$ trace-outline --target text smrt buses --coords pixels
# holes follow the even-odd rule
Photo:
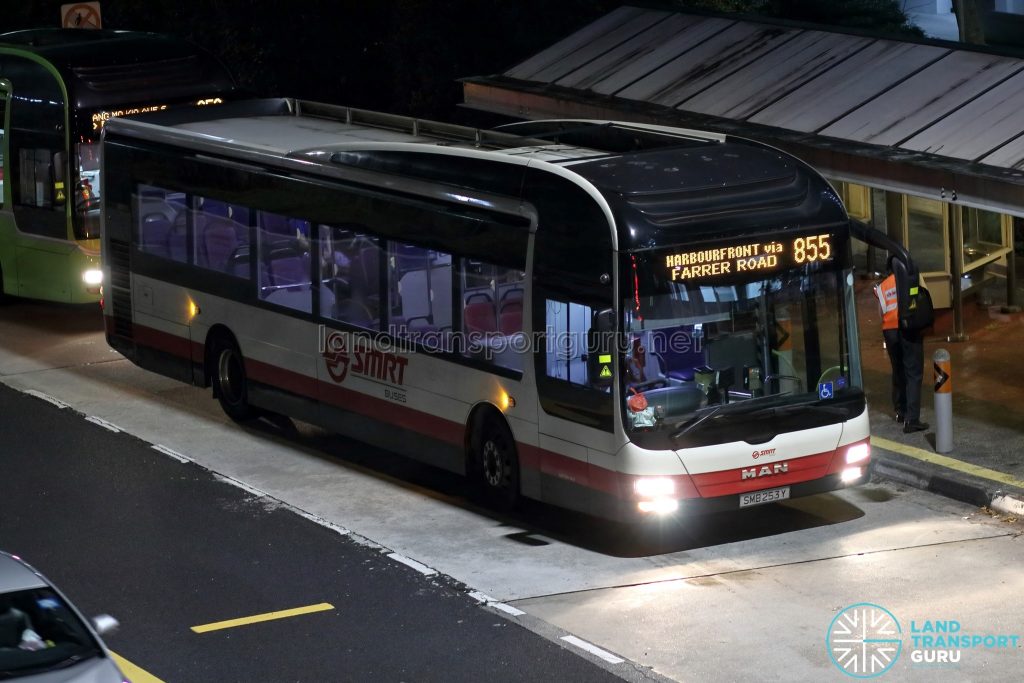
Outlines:
[[[863,483],[869,473],[869,430],[857,342],[848,216],[832,188],[817,173],[785,153],[744,140],[675,128],[595,121],[529,122],[487,131],[279,98],[110,120],[103,132],[105,319],[108,343],[141,366],[197,385],[210,386],[229,416],[243,420],[265,411],[287,414],[465,475],[497,504],[507,505],[524,496],[619,520],[751,506]]]
[[[100,205],[99,136],[104,122],[112,116],[182,105],[217,103],[235,89],[232,78],[215,58],[190,43],[155,34],[105,30],[37,29],[0,34],[0,299],[4,294],[71,303],[93,302],[99,299]]]

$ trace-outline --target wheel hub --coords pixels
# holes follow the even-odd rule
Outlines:
[[[484,443],[482,451],[483,461],[483,474],[486,481],[490,486],[497,488],[502,486],[504,479],[504,470],[503,459],[497,446],[491,439]]]

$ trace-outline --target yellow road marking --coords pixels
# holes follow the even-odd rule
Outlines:
[[[121,671],[134,683],[163,683],[163,681],[147,672],[116,653],[112,652],[110,654]]]
[[[335,609],[330,603],[319,603],[319,604],[285,610],[277,611],[256,615],[191,627],[192,632],[200,633],[246,625],[261,622],[291,617],[305,614]]]
[[[1017,479],[1011,475],[934,453],[879,437],[872,436],[871,441],[873,445],[930,463],[953,469],[958,471],[1024,489],[1024,481]]]

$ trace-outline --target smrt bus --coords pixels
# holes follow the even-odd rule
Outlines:
[[[275,98],[111,120],[103,130],[105,326],[108,343],[141,367],[211,389],[228,415],[241,421],[265,411],[279,412],[461,474],[497,506],[512,505],[522,496],[618,521],[743,508],[857,485],[869,477],[869,429],[857,342],[849,219],[835,192],[821,176],[792,156],[746,140],[683,129],[607,121],[528,121],[488,131],[296,100]]]
[[[112,116],[175,106],[218,103],[236,88],[231,76],[212,55],[187,42],[156,34],[106,30],[36,29],[0,34],[0,294],[71,303],[96,302],[99,297],[100,208],[99,137],[104,122]]]

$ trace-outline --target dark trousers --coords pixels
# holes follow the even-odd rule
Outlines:
[[[915,332],[901,332],[897,330],[882,330],[892,369],[892,394],[893,406],[896,412],[903,415],[906,421],[920,421],[921,389],[923,377],[923,344],[920,334]]]

